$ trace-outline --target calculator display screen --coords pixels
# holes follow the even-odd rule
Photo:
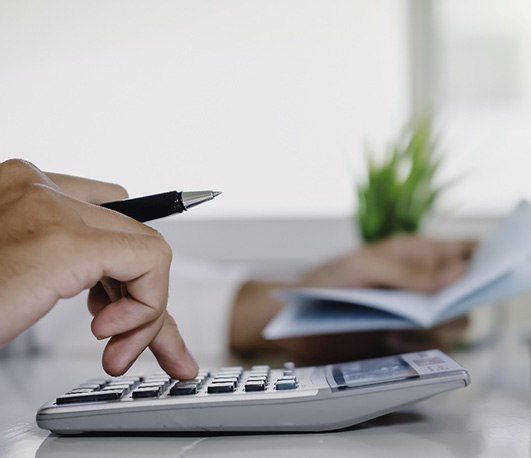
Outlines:
[[[365,360],[348,363],[332,365],[331,370],[332,380],[329,380],[334,387],[339,388],[355,387],[405,379],[419,376],[418,372],[402,359],[399,357],[386,357],[370,360]]]

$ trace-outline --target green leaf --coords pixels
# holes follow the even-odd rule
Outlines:
[[[442,162],[442,158],[438,151],[438,141],[432,136],[430,118],[424,118],[416,123],[412,123],[394,143],[380,163],[376,161],[373,152],[366,146],[367,164],[367,181],[359,186],[357,191],[359,205],[357,219],[362,236],[367,241],[377,241],[399,232],[414,232],[418,231],[423,219],[433,207],[444,186],[435,186],[434,180]]]

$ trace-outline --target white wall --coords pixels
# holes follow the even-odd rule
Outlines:
[[[380,142],[389,138],[405,122],[409,110],[406,0],[70,0],[1,0],[0,5],[0,158],[24,157],[46,170],[88,176],[124,184],[133,196],[172,189],[214,188],[225,192],[220,200],[189,213],[186,217],[316,215],[349,215],[353,207],[352,177],[360,174],[363,141]]]

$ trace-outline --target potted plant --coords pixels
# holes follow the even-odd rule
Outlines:
[[[434,179],[441,161],[437,143],[432,134],[431,124],[428,117],[411,124],[391,147],[383,160],[378,162],[370,151],[367,157],[367,180],[357,188],[359,206],[357,216],[357,221],[362,238],[368,243],[383,239],[400,232],[413,233],[418,231],[422,222],[433,206],[440,193],[442,186],[435,184]]]

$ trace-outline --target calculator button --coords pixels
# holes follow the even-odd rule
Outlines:
[[[245,391],[250,392],[264,391],[266,385],[264,381],[248,381],[245,385]]]
[[[144,377],[142,376],[122,376],[115,379],[111,383],[115,382],[126,383],[130,383],[128,382],[135,383],[140,382],[144,380]]]
[[[143,382],[136,388],[161,388],[166,387],[167,384],[164,382]]]
[[[256,366],[252,366],[251,369],[252,372],[257,371],[269,372],[271,369],[272,368],[268,365],[254,365]]]
[[[295,389],[297,388],[297,384],[295,380],[280,380],[275,383],[275,388],[278,390],[288,390]]]
[[[85,393],[91,392],[95,391],[91,388],[74,388],[68,392],[68,394],[77,393]]]
[[[241,372],[245,369],[241,366],[231,366],[229,367],[224,367],[219,369],[218,372]]]
[[[161,376],[152,376],[145,378],[143,381],[143,383],[170,383],[172,379],[168,376],[163,377]]]
[[[122,391],[95,391],[97,392],[81,393],[77,393],[63,396],[56,398],[56,404],[60,405],[61,404],[80,403],[89,402],[93,402],[108,401],[120,399],[122,395]]]
[[[157,383],[153,382],[142,382],[141,384],[136,387],[136,389],[156,389],[160,391],[161,392],[165,391],[168,387],[170,383],[160,382]]]
[[[107,385],[108,383],[112,383],[112,380],[110,379],[97,378],[95,379],[91,379],[84,382],[90,384],[94,383],[98,384],[101,386]]]
[[[285,362],[283,366],[283,369],[286,370],[294,370],[295,368],[295,364],[292,362]]]
[[[230,393],[234,392],[235,388],[235,384],[233,383],[214,383],[210,385],[209,385],[207,391],[208,389],[208,393]]]
[[[263,376],[249,376],[247,380],[247,383],[254,382],[263,382],[265,386],[268,382],[268,378]]]
[[[122,393],[122,394],[128,391],[131,387],[127,385],[124,385],[122,386],[104,387],[101,391],[101,392],[112,391],[121,391]]]
[[[129,388],[116,388],[112,390],[107,390],[104,388],[103,390],[97,391],[92,391],[93,395],[95,393],[108,393],[109,391],[113,392],[116,391],[123,395],[129,391]]]
[[[104,385],[102,385],[98,383],[85,383],[80,385],[76,388],[85,389],[98,390]]]
[[[252,370],[251,369],[250,374],[255,375],[264,375],[268,376],[270,375],[270,371],[262,370]]]
[[[190,382],[187,383],[179,382],[172,387],[169,392],[169,395],[175,396],[178,395],[192,395],[197,393],[198,389],[198,387],[196,383]]]
[[[201,389],[203,386],[205,382],[206,378],[204,377],[199,376],[197,377],[190,382],[196,384],[198,389]]]
[[[160,395],[161,391],[161,387],[145,387],[143,388],[138,388],[133,391],[132,394],[133,399],[142,398],[146,398],[157,397]]]
[[[218,372],[214,377],[214,379],[227,378],[234,378],[238,380],[239,381],[242,375],[242,373],[228,372]]]
[[[119,381],[114,381],[106,385],[105,386],[105,387],[120,386],[133,386],[138,382],[130,381],[125,381],[117,380]]]
[[[211,383],[214,384],[225,384],[232,383],[235,388],[238,384],[238,379],[234,377],[217,377],[213,379]]]
[[[267,383],[269,380],[269,375],[265,374],[257,373],[250,373],[248,379],[248,380],[255,379],[265,380]]]

